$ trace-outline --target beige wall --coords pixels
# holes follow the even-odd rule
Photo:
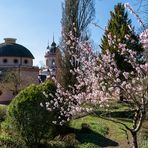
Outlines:
[[[20,76],[22,80],[22,81],[26,82],[23,84],[28,85],[33,83],[38,84],[39,80],[38,82],[39,68],[37,67],[33,67],[29,68],[21,68],[20,71]]]
[[[32,66],[33,64],[33,60],[31,58],[19,57],[0,57],[0,67],[7,66],[14,66],[12,67],[16,66],[20,66],[18,65],[25,66]],[[7,62],[5,63],[4,64],[4,59],[7,59]],[[15,63],[14,60],[18,60],[18,63]],[[25,63],[26,59],[28,61],[29,62]]]
[[[2,92],[2,94],[0,96],[0,102],[3,101],[8,101],[12,99],[13,98],[13,94],[12,91],[9,90],[4,88],[2,84],[0,84],[0,89]]]
[[[38,79],[39,69],[38,67],[21,67],[20,69],[16,68],[12,68],[14,69],[11,71],[15,71],[17,74],[18,72],[20,77],[18,79],[20,78],[20,85],[21,83],[20,88],[22,89],[26,87],[31,84],[37,84],[39,83]],[[2,90],[2,94],[0,96],[0,102],[8,101],[14,98],[13,93],[14,92],[10,91],[14,89],[14,84],[12,83],[2,84],[1,82],[0,87],[1,92]]]

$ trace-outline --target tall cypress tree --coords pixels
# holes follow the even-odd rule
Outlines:
[[[62,69],[63,85],[65,89],[69,89],[69,85],[73,87],[76,81],[76,77],[72,74],[71,75],[70,70],[72,70],[78,66],[78,65],[74,58],[73,59],[73,55],[78,55],[77,44],[78,43],[69,36],[70,31],[74,38],[77,38],[84,41],[86,33],[87,32],[88,26],[94,17],[95,12],[94,5],[94,0],[65,0],[65,1],[63,4],[62,26],[62,40],[61,42],[63,50],[63,58]],[[70,52],[73,54],[72,56],[70,53]]]
[[[60,81],[61,86],[63,84],[62,79],[61,75],[62,77],[62,67],[61,69],[62,65],[62,54],[59,48],[60,47],[57,47],[56,52],[56,62],[55,60],[56,64],[56,79],[59,83]]]
[[[104,35],[101,41],[102,42],[100,47],[101,47],[103,54],[108,49],[111,53],[115,53],[115,59],[119,68],[124,71],[128,71],[132,68],[131,65],[124,61],[124,57],[123,57],[119,54],[116,52],[119,50],[117,44],[118,46],[118,43],[126,44],[126,47],[133,50],[137,51],[138,54],[140,54],[143,50],[142,46],[139,40],[139,38],[134,31],[134,27],[132,27],[132,23],[131,19],[128,18],[128,16],[127,12],[126,12],[123,4],[119,3],[115,6],[114,11],[113,11],[110,12],[111,17],[108,23],[108,25]],[[110,46],[108,42],[108,35],[110,32],[112,36],[116,36],[116,42],[115,44]],[[128,38],[126,37],[127,35],[128,37]]]

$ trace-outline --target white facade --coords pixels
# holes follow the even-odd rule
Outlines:
[[[52,43],[50,48],[48,44],[47,51],[45,54],[45,64],[46,62],[45,69],[43,70],[44,74],[46,70],[46,75],[49,76],[47,75],[54,76],[56,75],[56,67],[57,69],[56,64],[56,51],[57,49],[56,44],[53,40],[53,43]]]

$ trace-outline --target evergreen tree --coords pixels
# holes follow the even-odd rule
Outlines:
[[[137,51],[138,54],[140,55],[140,54],[143,50],[141,43],[139,42],[139,38],[134,31],[134,27],[132,27],[132,24],[131,19],[128,18],[128,16],[127,12],[126,12],[123,4],[119,3],[115,6],[114,11],[110,12],[111,16],[110,21],[109,19],[108,25],[102,40],[101,40],[102,42],[100,47],[101,47],[103,54],[108,49],[111,53],[115,53],[115,59],[117,62],[117,64],[121,70],[125,71],[129,71],[132,68],[131,65],[124,61],[124,57],[117,53],[118,49],[119,51],[118,46],[115,45],[119,43],[126,44],[127,48]],[[110,34],[110,32],[112,37],[116,36],[116,42],[115,44],[110,46],[108,42],[108,35]]]

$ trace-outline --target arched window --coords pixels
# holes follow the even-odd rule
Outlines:
[[[55,61],[56,60],[52,59],[52,66],[55,66]]]

